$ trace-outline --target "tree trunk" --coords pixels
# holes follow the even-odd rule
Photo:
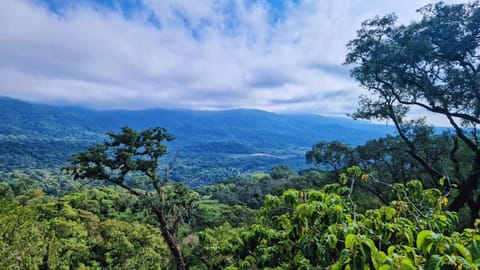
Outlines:
[[[475,221],[475,219],[479,217],[480,205],[479,206],[480,201],[480,197],[475,200],[474,196],[474,192],[480,184],[480,156],[477,156],[474,161],[473,166],[472,164],[472,169],[465,182],[461,184],[461,186],[458,194],[449,207],[449,210],[454,211],[459,211],[469,200],[473,201],[477,201],[477,203],[471,203],[467,204],[470,210],[471,214],[471,218],[472,226]]]
[[[177,243],[176,238],[169,230],[168,228],[166,219],[164,215],[163,209],[160,207],[156,207],[153,209],[155,213],[160,224],[160,228],[162,235],[164,238],[170,250],[174,260],[176,267],[177,270],[183,270],[187,269],[186,265],[184,261],[183,256],[179,247]]]
[[[480,197],[475,201],[472,199],[468,201],[467,202],[470,212],[470,216],[471,220],[470,221],[470,225],[473,227],[475,223],[476,219],[480,218],[479,217],[479,203]]]

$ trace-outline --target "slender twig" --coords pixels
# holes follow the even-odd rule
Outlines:
[[[164,179],[164,183],[168,182],[170,177],[170,173],[174,166],[175,166],[176,160],[180,152],[180,149],[177,148],[174,154],[172,159],[169,163],[167,169],[165,170]]]

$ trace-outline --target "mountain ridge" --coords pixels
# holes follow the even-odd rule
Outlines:
[[[63,165],[71,154],[105,139],[105,133],[109,131],[119,131],[121,127],[127,125],[136,129],[145,129],[154,126],[163,126],[177,139],[169,145],[169,149],[181,149],[180,160],[177,171],[178,180],[193,185],[201,185],[221,180],[222,178],[260,171],[267,171],[278,164],[287,164],[296,169],[306,168],[304,152],[318,141],[338,140],[353,145],[362,144],[368,140],[380,137],[393,132],[389,127],[346,119],[321,116],[310,114],[278,114],[260,110],[242,109],[219,111],[200,111],[180,109],[163,109],[98,111],[79,107],[46,105],[28,102],[10,98],[0,97],[0,144],[0,170],[12,169],[20,169],[30,162],[39,168]],[[198,183],[188,183],[188,177],[202,180]],[[27,161],[18,163],[14,160]],[[286,158],[278,159],[278,155]]]
[[[209,125],[207,129],[217,128],[226,129],[240,126],[245,129],[249,129],[270,130],[275,129],[276,133],[281,134],[283,129],[304,131],[308,130],[313,131],[314,128],[331,127],[359,130],[365,130],[376,135],[383,134],[391,130],[386,126],[337,117],[332,117],[310,114],[282,114],[254,109],[237,109],[217,111],[208,111],[181,109],[165,109],[161,108],[141,110],[95,110],[74,106],[59,106],[28,102],[6,97],[0,97],[0,134],[7,134],[8,130],[4,127],[9,127],[18,134],[34,133],[35,135],[48,134],[45,124],[50,123],[50,127],[63,131],[68,128],[76,130],[82,128],[92,132],[104,133],[111,130],[118,130],[121,126],[128,125],[138,129],[143,129],[153,126],[163,126],[170,130],[183,129],[188,122],[193,128],[202,129],[200,124]],[[61,126],[56,125],[52,122],[60,122]],[[22,129],[33,125],[35,128]],[[370,138],[370,134],[364,134],[366,138]],[[362,142],[352,141],[354,145]]]

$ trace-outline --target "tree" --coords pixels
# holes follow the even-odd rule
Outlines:
[[[313,146],[311,150],[307,151],[306,156],[307,163],[314,163],[325,166],[329,169],[333,170],[335,179],[337,179],[343,169],[356,164],[357,162],[355,156],[354,150],[350,146],[343,143],[339,141],[335,141],[329,142],[322,141]]]
[[[391,193],[384,187],[397,183],[405,183],[413,179],[421,179],[426,188],[442,188],[436,175],[430,175],[420,163],[410,154],[411,150],[410,146],[399,136],[388,135],[388,136],[368,141],[363,145],[352,148],[339,142],[321,142],[314,146],[306,155],[309,160],[330,169],[328,177],[317,177],[321,179],[330,179],[330,181],[338,179],[341,173],[345,173],[348,167],[356,164],[365,172],[373,176],[374,181],[360,181],[355,184],[362,192],[354,192],[355,197],[359,197],[374,195],[384,204],[388,205],[391,200]],[[450,160],[450,136],[447,131],[438,135],[432,127],[421,125],[413,126],[406,125],[402,126],[406,135],[416,148],[414,154],[432,168],[448,167],[446,174],[453,174],[453,165]],[[374,206],[371,201],[364,205],[368,207]],[[466,160],[462,155],[459,160],[462,162]]]
[[[359,158],[359,165],[364,171],[375,176],[376,181],[363,182],[358,184],[380,198],[379,199],[388,204],[388,192],[385,191],[385,183],[393,184],[396,183],[405,183],[413,179],[422,179],[424,186],[430,188],[442,188],[436,175],[430,175],[418,161],[409,154],[410,150],[410,146],[399,136],[389,135],[385,137],[368,141],[363,145],[358,146],[354,149]],[[419,156],[429,166],[436,168],[448,168],[444,172],[448,175],[452,174],[452,164],[450,160],[450,136],[446,133],[436,134],[432,127],[425,126],[419,126],[408,131],[408,136],[415,146],[415,155]]]
[[[298,176],[298,175],[292,168],[285,164],[281,164],[281,165],[276,166],[271,169],[271,173],[270,174],[271,178],[278,180],[279,179],[287,179],[292,178]]]
[[[163,237],[169,248],[177,269],[185,269],[186,267],[183,256],[176,237],[178,226],[194,208],[198,195],[185,187],[178,185],[168,185],[168,170],[163,178],[159,177],[158,172],[159,160],[166,152],[167,148],[163,143],[175,139],[164,128],[156,127],[138,132],[128,127],[123,127],[120,133],[107,133],[109,139],[102,144],[98,144],[84,151],[73,155],[70,161],[72,166],[65,168],[76,180],[81,179],[100,180],[121,187],[143,200],[156,217]],[[135,189],[126,184],[133,174],[143,176],[153,191],[144,191]]]
[[[370,96],[361,96],[358,109],[353,118],[391,120],[397,129],[400,136],[408,146],[408,154],[418,162],[431,177],[439,179],[445,177],[458,187],[458,194],[450,205],[450,209],[457,211],[467,203],[470,210],[472,222],[479,217],[480,205],[480,197],[477,192],[480,184],[480,150],[478,132],[480,121],[480,1],[475,1],[469,4],[461,4],[447,5],[442,2],[425,6],[419,10],[423,17],[420,21],[397,26],[394,14],[365,21],[357,33],[357,37],[348,44],[349,53],[346,58],[346,64],[353,64],[352,76],[370,92]],[[454,165],[454,175],[445,174],[447,169],[430,166],[423,157],[419,155],[415,144],[408,135],[404,125],[421,126],[425,123],[415,121],[409,122],[405,119],[411,109],[428,111],[447,120],[455,134],[451,138],[450,160]],[[467,147],[471,157],[469,167],[459,163],[458,157],[461,144]]]

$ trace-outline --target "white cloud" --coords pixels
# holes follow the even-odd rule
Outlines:
[[[308,112],[331,115],[343,115],[356,106],[356,98],[362,91],[348,75],[348,69],[341,66],[346,52],[345,44],[353,38],[362,21],[377,14],[397,13],[401,22],[407,23],[415,17],[415,10],[425,4],[424,0],[404,1],[389,0],[306,0],[297,5],[287,5],[284,18],[273,24],[267,3],[262,1],[236,1],[144,0],[145,9],[134,12],[134,16],[123,17],[119,9],[101,9],[86,2],[65,9],[60,15],[49,11],[36,1],[18,0],[0,2],[0,94],[39,102],[75,104],[98,108],[127,108],[176,107],[197,109],[255,108],[284,112]],[[157,27],[148,22],[153,13],[158,22]]]

